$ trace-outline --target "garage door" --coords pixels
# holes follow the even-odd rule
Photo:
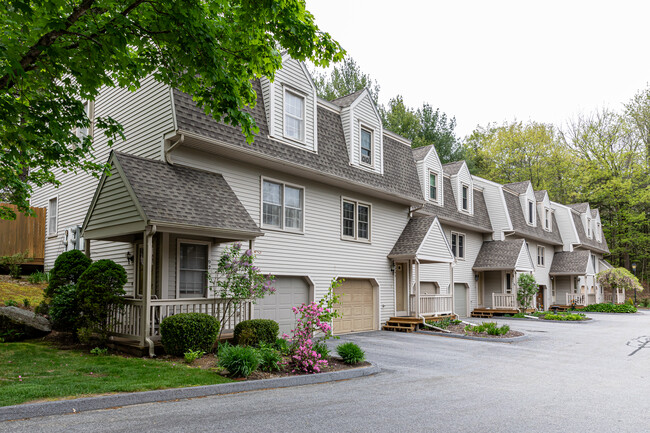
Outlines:
[[[277,277],[274,284],[276,292],[256,302],[255,309],[255,318],[269,319],[274,320],[279,323],[280,334],[285,333],[291,335],[290,331],[294,328],[295,322],[295,316],[291,308],[309,302],[309,286],[304,278],[298,277]]]
[[[467,285],[463,283],[457,283],[454,285],[455,289],[454,295],[455,299],[454,311],[458,316],[463,318],[467,317],[467,295],[468,291],[467,289]]]
[[[374,300],[373,295],[374,291],[371,283],[367,280],[346,279],[340,287],[336,289],[335,293],[341,295],[341,301],[337,309],[343,316],[334,320],[334,333],[339,334],[373,330],[375,322]]]

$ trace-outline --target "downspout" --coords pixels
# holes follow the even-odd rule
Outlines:
[[[151,276],[153,264],[151,260],[152,256],[153,256],[152,251],[153,237],[156,233],[157,229],[156,225],[147,226],[146,233],[146,237],[145,241],[147,246],[148,256],[146,260],[147,265],[145,270],[146,274],[145,277],[147,282],[145,286],[145,303],[144,305],[145,309],[144,313],[148,320],[146,321],[147,325],[143,331],[145,336],[144,339],[149,348],[149,355],[151,358],[155,357],[155,346],[153,341],[148,334],[148,329],[149,331],[151,323],[150,311],[151,291],[152,285]]]
[[[418,207],[414,208],[409,207],[409,211],[408,214],[409,218],[411,218],[413,217],[413,213],[419,210],[424,208],[424,204]]]
[[[170,145],[170,147],[165,150],[164,155],[166,162],[171,165],[175,165],[171,159],[170,153],[178,146],[182,144],[184,141],[184,136],[182,133],[177,141]]]

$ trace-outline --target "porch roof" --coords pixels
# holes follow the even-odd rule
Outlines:
[[[555,253],[549,274],[552,275],[586,275],[589,262],[590,251],[584,249],[580,249],[569,252],[565,251]]]
[[[416,259],[423,263],[451,263],[455,261],[451,248],[444,233],[437,217],[432,216],[411,217],[387,258],[395,260],[402,259]]]
[[[490,241],[483,242],[481,248],[473,266],[473,270],[478,271],[503,270],[534,271],[534,266],[526,242],[521,238],[516,240]]]
[[[83,224],[84,237],[88,239],[114,239],[143,231],[147,225],[156,225],[159,230],[203,234],[223,239],[242,240],[261,236],[262,232],[241,203],[222,175],[206,171],[184,167],[113,151],[109,157],[111,176],[105,175],[101,178]]]

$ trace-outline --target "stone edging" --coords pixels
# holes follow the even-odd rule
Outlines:
[[[451,334],[444,333],[440,332],[426,331],[418,330],[417,333],[419,333],[441,337],[450,338],[465,339],[469,340],[489,342],[506,343],[510,343],[522,341],[528,339],[528,335],[526,334],[517,337],[501,338],[494,338],[480,337],[465,335],[451,333]]]
[[[4,421],[76,413],[85,411],[106,409],[139,404],[194,398],[259,390],[316,384],[344,380],[372,375],[379,373],[381,369],[374,364],[370,366],[317,374],[237,382],[222,384],[129,393],[123,393],[104,396],[73,399],[0,407],[0,421]]]
[[[536,323],[563,323],[584,324],[591,323],[595,321],[592,317],[587,319],[588,320],[574,321],[549,320],[539,319],[519,318],[509,317],[504,317],[498,316],[500,317],[494,317],[490,319],[502,320],[525,321]],[[583,313],[586,314],[588,313]]]

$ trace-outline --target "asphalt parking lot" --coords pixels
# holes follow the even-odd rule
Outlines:
[[[591,323],[558,323],[500,320],[527,334],[527,339],[513,343],[499,343],[443,338],[421,334],[374,332],[346,336],[338,341],[355,341],[366,351],[367,358],[380,366],[383,372],[375,376],[332,383],[131,406],[113,409],[0,423],[0,432],[173,431],[247,432],[455,432],[475,431],[486,432],[572,432],[648,431],[650,422],[650,311],[633,315],[594,315]]]

